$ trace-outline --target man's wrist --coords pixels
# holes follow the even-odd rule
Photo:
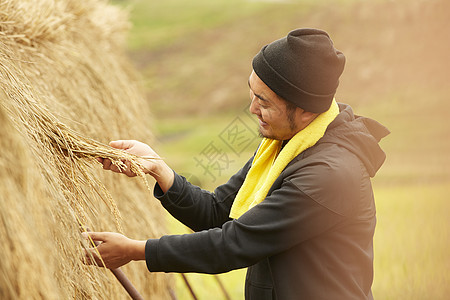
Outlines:
[[[165,193],[168,191],[173,184],[174,180],[174,173],[172,169],[163,161],[161,161],[161,162],[157,167],[154,174],[150,174],[156,179],[162,191]]]
[[[146,241],[131,240],[132,242],[130,246],[130,253],[129,253],[131,260],[137,261],[140,260],[145,260],[145,249]]]

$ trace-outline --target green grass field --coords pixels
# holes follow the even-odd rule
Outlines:
[[[246,112],[248,101],[247,81],[251,59],[263,45],[286,34],[290,30],[297,27],[321,27],[329,32],[338,48],[346,54],[347,64],[337,96],[338,100],[351,104],[357,114],[373,117],[388,127],[393,133],[381,142],[388,159],[374,180],[378,221],[375,237],[375,277],[372,291],[377,299],[447,299],[450,291],[450,259],[447,254],[450,247],[449,195],[450,191],[450,89],[448,85],[450,65],[449,23],[446,12],[450,11],[450,4],[443,0],[425,1],[266,1],[223,0],[158,1],[114,1],[129,7],[133,26],[130,37],[130,55],[143,76],[153,114],[156,149],[176,171],[191,177],[208,190],[225,181],[250,157],[259,140],[250,133],[256,126]],[[220,290],[213,276],[188,274],[188,278],[201,299],[220,299]],[[219,275],[233,299],[243,299],[243,269]],[[218,150],[223,159],[221,169],[205,170],[198,161],[210,149]],[[248,129],[245,147],[231,148],[232,141],[225,135],[238,125]],[[189,294],[181,278],[177,276],[177,292],[179,299],[190,299]],[[186,232],[184,228],[171,221],[171,231],[176,233]]]

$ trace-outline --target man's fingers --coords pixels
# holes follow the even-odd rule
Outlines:
[[[102,159],[103,167],[103,169],[108,170],[112,169],[111,168],[111,165],[112,163],[110,159]]]
[[[124,173],[128,176],[131,177],[133,177],[137,175],[132,171],[131,170],[131,163],[129,161],[125,161],[126,168]]]
[[[98,241],[103,242],[107,240],[107,237],[105,233],[101,232],[83,232],[82,235],[84,238],[89,240],[89,236],[93,241]]]
[[[99,243],[100,245],[99,241],[103,241],[104,237],[100,238],[101,234],[99,234],[95,232],[83,232],[81,233],[83,237],[84,238],[89,241],[90,246],[89,248],[85,248],[84,251],[83,263],[87,265],[91,265],[104,266],[103,262],[102,261],[99,257],[98,249],[96,248]]]
[[[96,249],[92,248],[89,248],[85,249],[84,263],[87,265],[96,265],[101,267],[105,267],[104,263],[103,262],[99,257]]]
[[[98,161],[102,163],[104,171],[105,170],[110,170],[117,173],[121,173],[121,171],[117,166],[113,164],[111,160],[106,158],[97,158]]]
[[[118,166],[109,159],[105,158],[96,158],[103,165],[103,169],[112,171],[118,173],[122,173],[130,177],[138,176],[130,169],[130,162],[125,160],[121,162],[124,162],[123,168]],[[134,146],[142,144],[134,140],[117,140],[115,141],[111,141],[109,144],[111,147],[127,151],[131,153],[136,152]]]
[[[122,170],[119,169],[119,167],[113,164],[112,163],[109,167],[109,171],[110,170],[117,173],[122,173]]]
[[[134,141],[130,140],[117,140],[115,141],[111,141],[109,144],[111,147],[119,149],[126,150],[132,147]]]

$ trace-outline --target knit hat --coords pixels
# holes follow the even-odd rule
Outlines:
[[[292,31],[285,37],[275,41],[263,47],[253,60],[253,69],[258,76],[271,90],[284,99],[309,112],[320,113],[328,110],[330,106],[339,83],[339,77],[343,71],[345,63],[345,56],[339,50],[335,49],[329,35],[324,31],[316,29],[297,29]]]

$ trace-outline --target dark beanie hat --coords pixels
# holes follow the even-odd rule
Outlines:
[[[275,41],[263,47],[253,60],[253,69],[258,76],[271,90],[284,99],[309,112],[320,113],[329,109],[339,83],[339,78],[343,71],[345,63],[345,58],[342,52],[335,49],[329,35],[324,31],[316,29],[297,29],[292,31],[285,37]]]

